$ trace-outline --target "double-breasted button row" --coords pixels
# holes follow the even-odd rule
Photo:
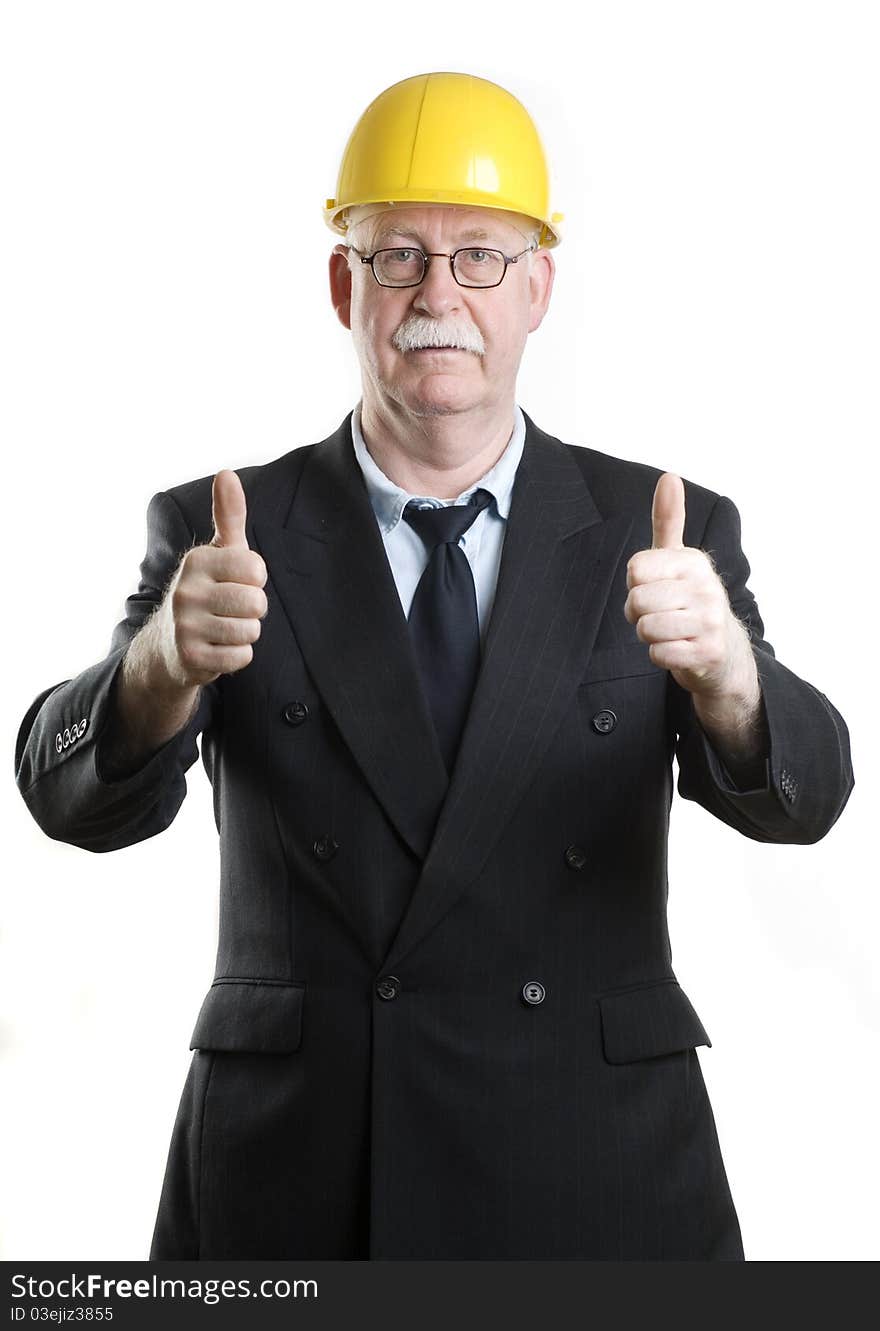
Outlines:
[[[790,802],[795,800],[798,790],[798,784],[796,780],[786,768],[782,768],[780,772],[780,785],[784,794]]]
[[[313,852],[316,858],[323,861],[331,859],[335,854],[339,848],[338,844],[330,835],[325,833],[314,841],[313,846]]]
[[[380,977],[375,983],[375,992],[378,997],[386,1001],[392,1000],[399,996],[402,986],[398,977],[389,974]],[[529,980],[522,986],[521,995],[524,1002],[530,1006],[537,1005],[544,1000],[546,993],[544,985],[539,980]]]
[[[61,732],[56,733],[55,740],[55,747],[57,752],[60,753],[84,735],[88,724],[88,718],[85,717],[71,727],[67,727]]]
[[[309,709],[307,703],[301,700],[295,700],[290,702],[283,708],[282,715],[284,720],[289,724],[295,726],[299,726],[306,720],[309,714]]]

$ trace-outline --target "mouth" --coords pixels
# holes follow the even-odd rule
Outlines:
[[[426,347],[413,349],[413,354],[431,354],[457,352],[463,352],[464,349],[450,346],[442,347]]]

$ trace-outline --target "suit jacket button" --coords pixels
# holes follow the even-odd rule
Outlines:
[[[385,1000],[390,1000],[396,998],[400,991],[401,981],[395,976],[389,975],[380,978],[376,983],[375,988],[376,994],[381,998]]]
[[[542,983],[538,981],[529,981],[522,987],[522,996],[524,1001],[530,1005],[536,1005],[543,1001],[545,996],[545,989]]]
[[[587,861],[586,853],[582,847],[575,845],[570,845],[565,851],[564,856],[565,862],[568,868],[577,871],[583,869]]]
[[[330,860],[338,849],[338,843],[329,836],[329,834],[325,834],[316,840],[313,845],[313,851],[316,857],[321,860]]]
[[[303,723],[307,718],[309,711],[307,704],[304,701],[296,700],[289,703],[284,707],[282,715],[284,720],[292,725],[297,726]]]
[[[611,709],[602,709],[592,717],[591,723],[595,731],[602,734],[606,734],[613,730],[617,723],[617,716]]]
[[[57,752],[60,753],[62,752],[63,746],[62,736],[60,732],[57,732],[55,738],[55,747]]]

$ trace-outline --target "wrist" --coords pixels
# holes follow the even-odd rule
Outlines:
[[[127,691],[150,701],[153,707],[163,704],[171,708],[177,708],[185,696],[198,691],[198,687],[175,675],[173,667],[173,658],[167,650],[167,631],[161,609],[143,627],[131,642],[123,663],[123,680]]]
[[[124,657],[116,697],[116,709],[121,735],[127,748],[138,753],[162,743],[180,728],[194,711],[200,691],[199,686],[175,680],[167,668],[159,639],[161,625],[157,614],[136,635]]]
[[[722,699],[711,700],[701,696],[693,696],[692,700],[695,714],[710,743],[725,763],[732,767],[749,766],[762,762],[769,752],[769,734],[760,686],[756,671],[756,683],[754,691],[747,689],[740,693],[731,692]]]
[[[731,615],[731,645],[728,668],[720,681],[714,686],[694,695],[695,705],[698,699],[701,712],[707,715],[722,713],[726,715],[742,714],[746,718],[756,712],[760,704],[761,690],[756,661],[747,630],[740,620]]]

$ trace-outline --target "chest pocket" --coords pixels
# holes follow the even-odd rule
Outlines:
[[[595,649],[592,653],[580,681],[581,685],[608,680],[629,677],[666,675],[665,669],[654,664],[649,656],[649,644],[636,641],[619,646]]]

